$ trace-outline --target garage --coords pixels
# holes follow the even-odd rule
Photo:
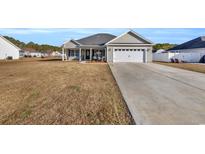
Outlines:
[[[145,49],[128,48],[127,48],[115,48],[113,52],[113,62],[132,62],[143,63],[144,61],[144,57]]]

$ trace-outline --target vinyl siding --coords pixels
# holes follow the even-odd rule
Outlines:
[[[192,49],[188,49],[174,50],[169,50],[169,52],[177,52],[188,53],[192,53],[193,51],[193,53],[197,52],[198,53],[205,53],[205,48],[196,48]]]
[[[128,33],[124,35],[111,42],[111,44],[119,44],[117,43],[121,44],[119,43],[126,44],[135,44],[133,43],[138,44],[143,44],[148,42],[143,41],[141,38],[134,36],[131,34]]]
[[[152,48],[151,47],[147,49],[149,49],[149,51],[147,53],[147,62],[152,62],[152,58],[153,60],[152,56],[153,56],[152,52]]]
[[[19,49],[18,49],[14,46],[8,42],[4,39],[0,37],[0,59],[5,59],[9,56],[13,58],[14,59],[19,59],[19,55],[20,53]]]
[[[107,62],[113,62],[113,48],[111,47],[107,47]]]
[[[70,41],[68,43],[67,41],[64,45],[64,48],[76,48],[76,44],[74,42]]]

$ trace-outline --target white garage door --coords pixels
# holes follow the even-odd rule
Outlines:
[[[143,55],[144,51],[143,50],[135,49],[114,49],[113,54],[113,62],[136,62],[141,63],[144,61],[143,58],[144,60]]]

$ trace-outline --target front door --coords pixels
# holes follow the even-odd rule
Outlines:
[[[86,50],[86,59],[90,59],[90,50]]]

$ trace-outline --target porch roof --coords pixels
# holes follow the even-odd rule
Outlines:
[[[76,47],[79,48],[83,48],[87,49],[85,48],[89,49],[91,48],[94,49],[102,49],[106,47],[103,45],[102,46],[98,45],[80,45]]]
[[[105,48],[104,44],[103,46],[93,45],[79,45],[81,46],[77,46],[74,48],[66,48],[64,49],[78,50],[80,49],[78,48],[85,49],[91,49],[89,48],[96,49],[104,49]]]

